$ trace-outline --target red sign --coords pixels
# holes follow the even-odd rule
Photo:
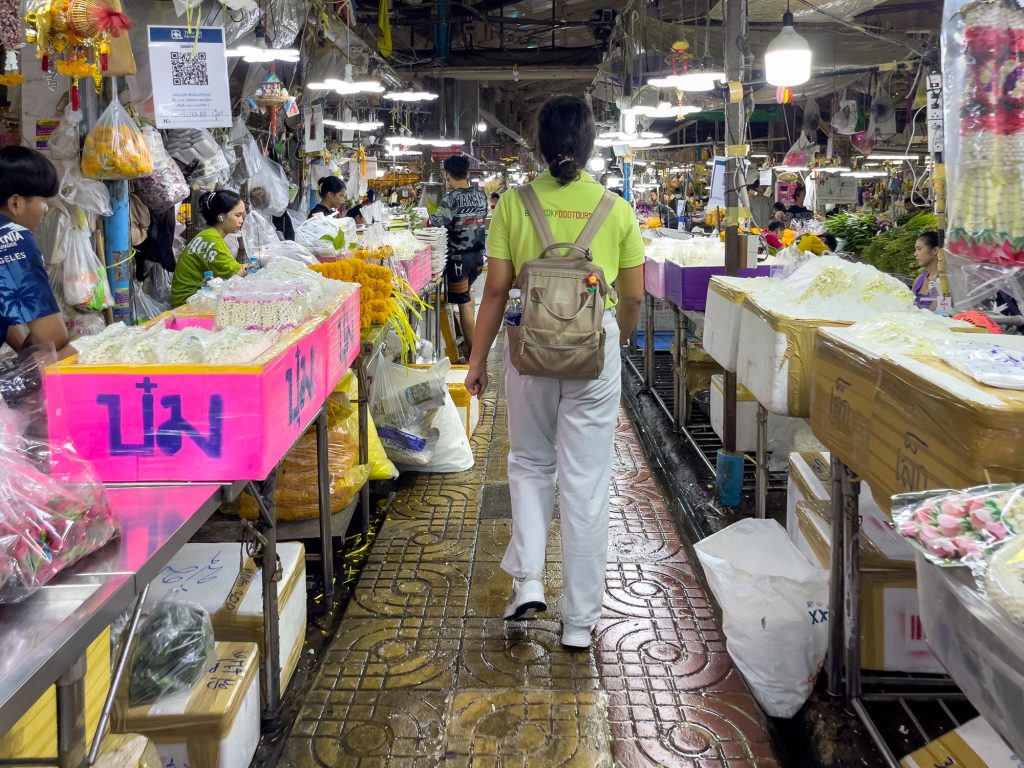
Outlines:
[[[442,148],[436,147],[432,149],[431,156],[433,161],[442,161],[450,157],[457,156],[462,154],[462,148],[458,146],[454,147],[446,147]]]

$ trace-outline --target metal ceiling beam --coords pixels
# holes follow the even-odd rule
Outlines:
[[[493,126],[498,132],[503,133],[514,141],[518,145],[528,150],[532,150],[532,148],[526,140],[520,135],[506,126],[492,113],[486,109],[480,108],[479,113],[480,117]]]
[[[544,80],[589,81],[593,79],[594,67],[590,65],[551,67],[535,67],[524,65],[515,73],[512,64],[503,66],[437,67],[430,67],[416,70],[416,76],[441,77],[456,80],[487,81],[539,81]]]

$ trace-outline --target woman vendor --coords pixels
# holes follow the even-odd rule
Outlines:
[[[328,216],[335,216],[345,201],[344,185],[341,179],[336,176],[325,176],[319,180],[318,191],[321,199],[320,203],[311,209],[310,216],[321,214]]]
[[[939,245],[938,234],[934,231],[921,232],[915,243],[915,260],[923,271],[912,286],[916,307],[936,311],[941,293],[939,275]]]
[[[244,270],[244,266],[233,257],[225,240],[226,236],[241,231],[246,213],[246,206],[237,193],[229,190],[204,193],[199,202],[199,209],[208,227],[195,236],[181,254],[173,275],[171,298],[171,308],[181,306],[202,287],[205,272],[210,271],[216,278],[227,279]]]

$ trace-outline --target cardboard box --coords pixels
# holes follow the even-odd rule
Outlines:
[[[300,436],[358,355],[360,343],[358,290],[344,298],[330,316],[309,321],[253,363],[245,365],[156,365],[142,364],[95,366],[78,365],[76,356],[47,367],[43,376],[51,441],[72,441],[79,455],[91,462],[104,482],[151,482],[260,480],[266,478]],[[169,328],[212,327],[214,318],[167,313],[156,320]]]
[[[867,488],[862,487],[860,509],[862,520],[861,555],[861,648],[862,668],[870,670],[915,673],[940,673],[944,670],[927,646],[920,614],[912,548],[895,530],[886,514],[871,501]],[[813,562],[828,570],[831,563],[832,521],[829,455],[820,453],[792,453],[790,457],[789,487],[787,498],[787,530],[798,549]]]
[[[1014,449],[1024,432],[1024,392],[987,387],[956,371],[938,359],[893,356],[882,359],[880,379],[870,428],[871,438],[865,475],[874,490],[876,499],[884,509],[891,508],[891,496],[900,493],[941,488],[963,488],[985,483],[1018,482],[1024,475],[1024,453]]]
[[[162,765],[193,768],[248,768],[260,741],[260,707],[258,650],[254,644],[218,642],[206,673],[189,691],[166,696],[151,704],[129,707],[127,697],[129,677],[125,677],[115,702],[112,724],[113,731],[146,735],[155,743]]]
[[[0,737],[0,759],[51,757],[57,755],[56,704],[56,689],[52,685],[41,698],[29,709],[7,733]],[[85,691],[87,741],[91,744],[110,685],[111,675],[110,632],[107,628],[90,645],[86,654]]]
[[[993,728],[983,718],[978,717],[903,758],[900,764],[902,768],[1019,768],[1021,761]]]
[[[810,422],[815,436],[830,451],[848,463],[867,454],[870,436],[870,425],[881,371],[879,358],[845,339],[842,334],[843,329],[823,328],[815,335],[810,400]]]
[[[252,559],[243,555],[241,544],[188,543],[151,582],[149,604],[154,605],[173,592],[204,607],[211,615],[216,639],[221,642],[249,642],[259,646],[261,664],[264,651],[263,645],[264,617],[262,595],[262,574]],[[277,549],[282,568],[282,577],[278,584],[280,651],[280,689],[285,691],[298,663],[305,638],[307,615],[304,545],[294,542],[278,542]]]

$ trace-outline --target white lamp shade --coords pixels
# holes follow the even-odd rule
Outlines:
[[[770,42],[766,50],[765,59],[765,71],[766,81],[771,85],[780,87],[801,85],[809,80],[811,75],[812,52],[805,38],[798,34],[792,25],[784,25],[781,33]]]

